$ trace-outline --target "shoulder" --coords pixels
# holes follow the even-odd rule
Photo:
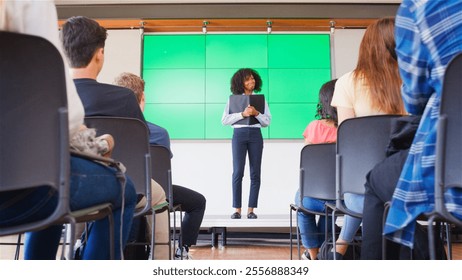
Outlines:
[[[157,132],[163,133],[167,133],[167,130],[164,128],[160,126],[153,123],[146,121],[148,122],[146,122],[148,126],[151,129],[149,130],[153,130]]]
[[[109,90],[113,92],[117,92],[119,94],[124,95],[128,95],[136,98],[133,91],[130,89],[123,87],[115,85],[110,84],[100,83],[101,86],[104,87]]]
[[[313,133],[313,131],[316,131],[319,127],[321,123],[321,121],[319,120],[313,120],[307,125],[303,134],[305,135]]]
[[[307,129],[310,128],[318,127],[322,123],[321,120],[314,120],[312,121],[308,124]]]
[[[84,89],[90,89],[94,90],[98,92],[117,92],[121,94],[133,94],[133,93],[130,89],[110,84],[102,83],[99,82],[93,79],[83,78],[81,79],[74,79],[74,84],[78,87]]]
[[[349,71],[351,72],[348,72],[344,74],[340,77],[338,79],[336,83],[336,88],[339,83],[342,84],[351,83],[351,82],[353,79],[353,71]]]

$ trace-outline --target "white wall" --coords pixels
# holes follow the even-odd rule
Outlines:
[[[232,172],[231,140],[212,140],[204,141],[172,140],[172,151],[174,155],[172,162],[172,171],[173,183],[193,189],[203,194],[207,199],[206,215],[231,215],[233,211],[232,206],[231,178]],[[289,204],[293,202],[298,185],[299,154],[303,144],[303,140],[299,140],[265,140],[264,147],[262,169],[262,180],[259,201],[259,206],[255,213],[261,215],[289,215]],[[116,75],[125,71],[140,74],[140,35],[138,30],[110,30],[106,46],[106,61],[98,81],[111,83]],[[336,30],[334,36],[334,54],[335,74],[337,78],[344,73],[352,70],[356,64],[358,49],[364,30]],[[248,164],[247,162],[243,185],[243,208],[247,207],[249,186]]]
[[[335,29],[333,46],[334,50],[334,56],[335,76],[332,78],[338,78],[342,75],[354,69],[356,65],[358,57],[358,52],[360,43],[365,32],[365,29],[340,29],[336,30]]]
[[[141,34],[139,30],[108,30],[108,35],[105,48],[105,60],[103,68],[98,77],[98,82],[108,83],[112,83],[116,76],[123,72],[130,72],[134,74],[140,75],[141,55]]]

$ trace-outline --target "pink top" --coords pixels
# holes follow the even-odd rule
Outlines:
[[[303,133],[305,140],[312,144],[329,143],[335,143],[337,138],[337,129],[335,126],[331,126],[327,124],[322,120],[315,120],[310,122]]]

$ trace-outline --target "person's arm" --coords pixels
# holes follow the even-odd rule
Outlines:
[[[150,144],[156,145],[160,145],[165,147],[170,151],[171,159],[173,156],[173,152],[172,154],[171,148],[170,139],[168,131],[164,128],[152,123],[148,122],[147,123],[150,134]]]
[[[129,98],[127,98],[126,108],[127,112],[129,115],[146,123],[146,121],[134,93],[133,93],[131,89],[125,88],[125,89],[129,91],[129,95],[128,93]]]
[[[260,123],[262,127],[266,127],[270,125],[271,121],[271,115],[269,107],[266,101],[265,102],[265,113],[263,114],[259,112],[254,109],[255,111],[254,115],[255,117]]]
[[[417,28],[418,24],[415,24],[415,14],[407,6],[403,5],[399,10],[396,19],[395,37],[396,43],[396,50],[400,74],[402,79],[402,93],[403,99],[406,109],[410,114],[421,115],[424,110],[426,105],[434,90],[429,83],[431,72],[429,74],[427,62],[432,60],[429,59],[430,53],[421,40],[421,33]]]
[[[307,126],[302,134],[304,138],[304,145],[308,145],[312,144],[312,140],[314,135],[314,126],[317,121],[318,120],[312,120]]]
[[[47,0],[41,1],[4,1],[1,3],[3,11],[0,22],[0,28],[8,31],[38,36],[46,39],[52,43],[59,51],[64,61],[66,81],[68,106],[69,134],[70,138],[78,132],[81,124],[83,124],[84,113],[84,109],[73,82],[69,74],[67,59],[62,48],[62,44],[59,39],[56,8],[53,1]]]
[[[113,136],[109,134],[103,134],[95,139],[97,143],[98,147],[98,151],[100,152],[103,157],[112,157],[112,152],[114,148],[115,144],[115,142]]]
[[[221,120],[223,125],[231,125],[240,120],[244,119],[244,117],[242,113],[234,113],[230,114],[229,111],[229,99],[226,105],[222,116],[222,120]]]
[[[344,120],[356,117],[355,112],[353,108],[341,107],[337,107],[338,124],[340,125]]]

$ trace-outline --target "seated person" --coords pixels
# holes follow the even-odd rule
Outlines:
[[[398,65],[396,59],[394,35],[394,18],[381,18],[368,26],[360,45],[357,65],[354,70],[345,74],[338,79],[331,104],[337,108],[339,125],[346,119],[357,117],[388,114],[401,115],[406,113],[400,93],[401,80],[399,76]],[[336,244],[335,252],[329,252],[328,259],[342,259],[348,248],[348,243],[352,242],[361,224],[362,220],[353,216],[345,215],[342,228]],[[344,200],[346,207],[355,213],[363,213],[364,194],[344,193]],[[386,87],[383,86],[383,81],[387,82]]]
[[[131,90],[113,85],[96,82],[96,79],[102,69],[104,61],[104,48],[107,35],[106,29],[101,26],[95,21],[85,17],[70,17],[62,26],[61,38],[65,52],[69,60],[71,68],[71,72],[78,94],[82,101],[85,112],[85,117],[94,116],[104,116],[125,117],[139,119],[146,122],[137,102]],[[152,183],[152,206],[165,202],[165,192],[157,183]],[[136,207],[143,208],[140,204]]]
[[[319,92],[319,102],[317,106],[316,120],[310,122],[303,133],[305,145],[325,143],[335,143],[337,139],[337,112],[335,107],[330,106],[333,95],[336,79],[323,84]],[[320,216],[316,224],[316,215],[300,212],[298,214],[298,227],[300,232],[302,243],[305,248],[302,258],[316,260],[320,248],[325,239],[325,229],[326,217]],[[334,203],[334,201],[326,201],[305,196],[302,202],[304,208],[320,212],[324,211],[326,202],[330,202]],[[300,194],[298,189],[295,199],[296,203],[300,206]],[[335,170],[332,170],[332,176],[335,176]],[[327,228],[330,230],[330,226]]]
[[[382,259],[382,235],[395,242],[387,242],[395,248],[387,248],[387,257],[393,259],[400,258],[400,246],[414,248],[413,252],[425,256],[424,251],[428,249],[428,242],[419,243],[421,234],[417,220],[420,215],[434,210],[434,201],[436,146],[439,110],[445,71],[448,64],[454,56],[462,51],[462,21],[459,16],[462,9],[462,1],[426,1],[404,0],[398,9],[395,33],[397,58],[402,81],[401,93],[407,110],[414,115],[420,115],[421,119],[410,148],[406,150],[400,150],[375,166],[368,175],[365,186],[366,192],[364,203],[363,230],[363,245],[370,249],[361,255],[362,259]],[[451,204],[453,214],[462,213],[460,199],[462,195],[459,188],[450,188],[444,195],[446,201]],[[384,209],[384,203],[391,201],[390,209],[384,226],[382,220]]]
[[[202,194],[184,187],[176,185],[172,185],[173,192],[174,204],[181,204],[182,211],[186,211],[182,223],[182,242],[183,250],[177,248],[175,255],[175,259],[181,259],[181,254],[183,254],[183,259],[191,259],[189,252],[189,247],[196,244],[206,205],[206,199]],[[145,85],[144,81],[139,77],[130,73],[121,73],[115,80],[115,84],[129,88],[135,93],[137,100],[142,111],[144,111],[145,101],[144,89]],[[150,143],[152,144],[166,146],[170,151],[170,139],[167,130],[159,126],[149,122],[147,122],[150,132]]]
[[[132,222],[136,201],[136,193],[132,182],[128,177],[124,197],[122,197],[122,189],[113,169],[95,162],[76,157],[71,157],[70,184],[70,202],[72,211],[103,203],[112,203],[113,207],[115,240],[115,259],[121,259],[121,251],[120,244],[125,245]],[[0,30],[4,30],[39,36],[47,39],[56,46],[58,50],[62,50],[56,29],[57,17],[56,9],[52,1],[0,1],[0,14],[5,15],[0,20]],[[0,226],[20,224],[42,219],[53,213],[58,197],[57,192],[50,192],[49,187],[41,187],[34,190],[4,192],[0,193]],[[63,225],[55,225],[39,231],[26,233],[25,246],[25,259],[44,259],[51,260],[55,259],[62,233]],[[88,237],[88,241],[81,256],[84,259],[110,259],[109,232],[108,218],[93,222],[94,226]],[[82,104],[76,92],[75,87],[67,75],[67,64],[65,63],[69,119],[69,135],[71,139],[76,135],[83,124],[84,113]],[[123,213],[123,221],[121,225],[121,214]],[[31,208],[31,203],[38,206]]]

